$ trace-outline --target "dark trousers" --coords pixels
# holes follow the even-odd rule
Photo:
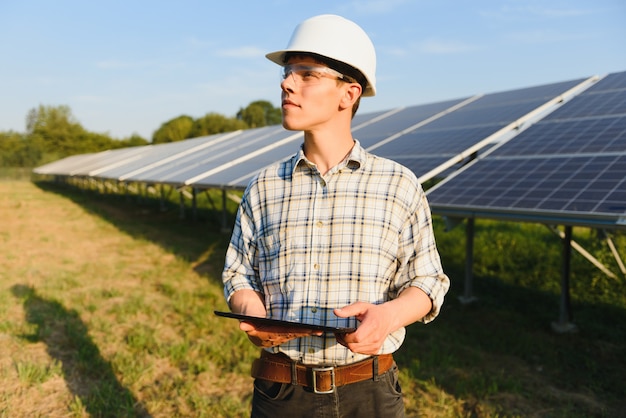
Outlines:
[[[395,364],[391,369],[379,377],[378,381],[373,380],[367,380],[338,387],[332,394],[316,394],[312,390],[287,383],[277,383],[255,378],[251,418],[269,417],[274,418],[290,417],[297,418],[311,417],[320,418],[356,418],[360,417],[373,418],[397,418],[405,416],[401,390],[398,380],[398,370]]]

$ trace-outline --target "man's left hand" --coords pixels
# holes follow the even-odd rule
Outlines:
[[[345,307],[334,310],[335,315],[342,318],[355,317],[360,323],[356,331],[348,334],[336,334],[337,341],[344,346],[356,353],[374,355],[378,354],[385,340],[390,333],[394,331],[389,311],[384,304],[378,305],[362,302],[357,302]]]

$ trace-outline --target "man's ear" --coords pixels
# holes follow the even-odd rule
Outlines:
[[[357,83],[351,83],[345,85],[345,91],[341,101],[340,102],[340,107],[344,109],[347,108],[351,108],[361,95],[362,93],[362,87]]]

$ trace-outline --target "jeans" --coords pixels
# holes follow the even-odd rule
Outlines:
[[[257,418],[267,417],[276,418],[286,417],[291,418],[303,417],[327,418],[356,418],[360,417],[373,418],[399,418],[405,416],[401,390],[398,380],[398,367],[394,364],[390,370],[379,376],[378,381],[372,379],[337,387],[333,393],[327,394],[316,394],[310,389],[288,383],[276,383],[260,379],[255,379],[251,418]]]

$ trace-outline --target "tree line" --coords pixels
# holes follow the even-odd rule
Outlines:
[[[180,141],[191,138],[277,124],[281,122],[281,111],[266,100],[253,101],[246,107],[239,110],[234,118],[212,112],[198,118],[182,115],[165,122],[154,132],[152,138],[148,140],[136,134],[127,138],[117,139],[107,134],[91,132],[84,128],[73,115],[69,106],[40,106],[29,111],[26,118],[26,131],[22,133],[13,131],[0,131],[0,167],[35,167],[73,155],[91,153],[112,149]]]

